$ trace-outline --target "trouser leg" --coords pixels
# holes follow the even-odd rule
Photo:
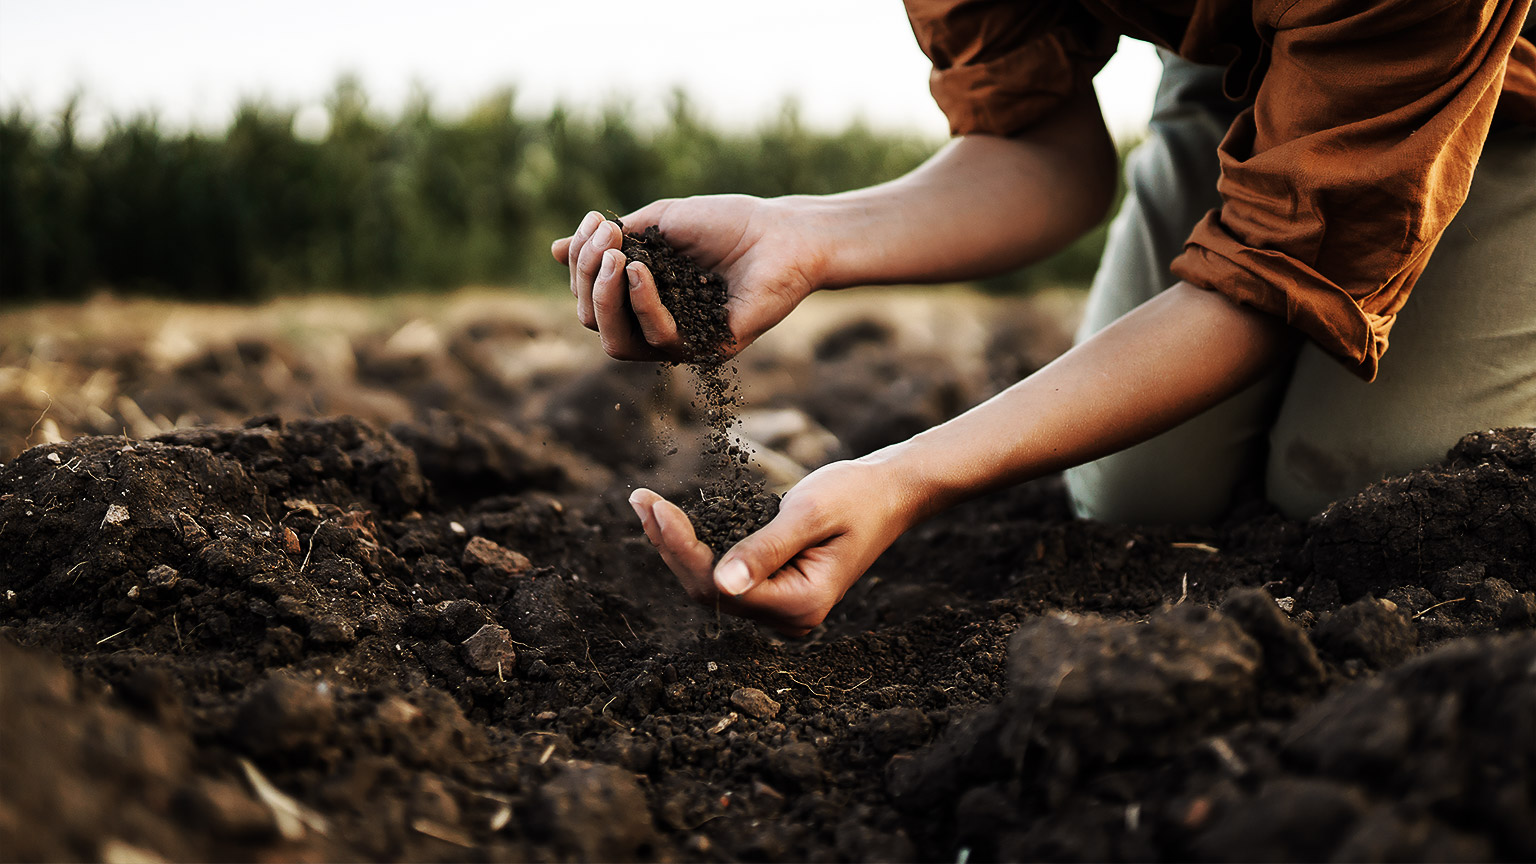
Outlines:
[[[1207,211],[1221,205],[1216,185],[1219,174],[1217,147],[1238,109],[1221,96],[1222,68],[1198,66],[1163,52],[1164,72],[1147,140],[1127,158],[1127,194],[1119,214],[1115,217],[1077,336],[1079,343],[1175,282],[1169,271],[1170,262],[1180,253],[1191,230]],[[1139,445],[1065,472],[1074,509],[1082,517],[1125,523],[1210,521],[1225,512],[1239,483],[1262,472],[1264,442],[1287,372],[1277,373],[1176,428]]]
[[[1290,517],[1303,518],[1383,477],[1437,462],[1464,433],[1498,426],[1536,426],[1536,137],[1527,129],[1495,133],[1484,147],[1466,203],[1448,228],[1395,323],[1375,381],[1365,384],[1310,343],[1303,349],[1272,432],[1267,481],[1268,496]]]

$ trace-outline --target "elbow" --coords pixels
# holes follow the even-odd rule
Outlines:
[[[1107,219],[1115,202],[1120,168],[1120,160],[1113,141],[1106,132],[1102,141],[1089,161],[1091,176],[1085,182],[1087,200],[1085,208],[1086,223],[1082,229],[1084,233]]]
[[[1115,143],[1095,111],[1096,128],[1085,135],[1083,148],[1075,155],[1072,177],[1078,193],[1076,197],[1080,206],[1076,208],[1073,240],[1089,231],[1107,219],[1115,202],[1120,165]]]
[[[1119,172],[1119,159],[1114,142],[1105,124],[1097,102],[1090,92],[1066,105],[1056,121],[1041,129],[1037,145],[1045,156],[1045,174],[1049,178],[1043,185],[1055,215],[1053,246],[1064,248],[1104,221],[1115,203]]]

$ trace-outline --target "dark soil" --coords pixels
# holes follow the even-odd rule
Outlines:
[[[1068,520],[1059,480],[1032,483],[940,516],[898,541],[810,639],[790,642],[692,605],[635,528],[621,489],[581,485],[528,438],[470,421],[402,423],[391,433],[357,421],[256,419],[243,427],[184,430],[146,441],[94,436],[28,450],[0,468],[0,858],[26,860],[623,860],[1191,859],[1530,860],[1536,856],[1536,561],[1536,430],[1504,430],[1468,436],[1443,465],[1375,486],[1301,525],[1252,505],[1212,528],[1122,528]]]
[[[730,289],[722,276],[706,270],[670,245],[654,225],[638,235],[624,234],[622,251],[628,259],[645,263],[655,280],[659,295],[675,321],[694,379],[698,403],[709,431],[698,496],[689,495],[679,504],[689,517],[699,538],[719,555],[766,524],[778,513],[779,497],[750,472],[751,452],[733,433],[739,421],[740,393],[736,369],[726,361],[726,351],[734,342],[726,307]]]

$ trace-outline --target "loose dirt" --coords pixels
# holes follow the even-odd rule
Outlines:
[[[1536,851],[1529,825],[1536,782],[1536,572],[1523,546],[1536,526],[1536,431],[1506,430],[1469,436],[1443,465],[1375,486],[1302,526],[1253,508],[1212,529],[1119,528],[1066,520],[1059,481],[1036,482],[945,515],[900,540],[809,641],[788,642],[692,608],[630,523],[621,493],[576,491],[535,470],[490,496],[440,488],[421,466],[442,463],[443,431],[402,426],[398,436],[357,421],[254,419],[243,427],[190,429],[143,441],[96,436],[30,449],[0,469],[0,687],[0,850],[17,859],[260,858],[427,860],[779,860],[1281,858],[1529,860]],[[1390,538],[1408,513],[1427,517],[1422,548],[1350,538]],[[1514,532],[1493,540],[1478,533],[1492,513]],[[1397,563],[1405,555],[1435,564],[1421,573]],[[499,438],[504,460],[532,461]]]
[[[769,522],[778,511],[779,497],[749,470],[752,453],[736,434],[741,397],[736,368],[726,359],[727,349],[735,344],[727,312],[729,286],[721,275],[710,272],[671,246],[653,225],[638,235],[624,234],[622,251],[628,259],[646,264],[655,280],[660,297],[675,321],[695,383],[696,403],[709,430],[698,497],[689,494],[680,505],[693,524],[697,536],[719,555]]]
[[[49,398],[0,400],[0,858],[21,860],[1529,860],[1536,858],[1536,429],[1480,431],[1463,439],[1439,465],[1370,487],[1303,524],[1243,503],[1221,524],[1199,527],[1108,526],[1070,519],[1059,477],[1027,484],[945,513],[908,533],[855,585],[824,626],[800,641],[695,607],[636,528],[625,482],[675,476],[656,488],[680,500],[698,474],[690,448],[654,464],[641,444],[697,415],[652,370],[606,362],[523,307],[490,315],[481,300],[454,319],[390,318],[341,350],[273,335],[211,338],[205,350],[159,329],[189,310],[144,317],[154,326],[117,351],[104,339],[38,338],[28,352],[0,351],[0,393],[46,379]],[[807,465],[867,450],[937,421],[1048,359],[1049,339],[1066,340],[1072,325],[994,306],[882,296],[877,307],[796,321],[804,342],[762,341],[738,362],[751,404],[796,420],[752,435]],[[53,420],[69,439],[30,448],[18,445]],[[225,419],[157,432],[155,417]],[[58,311],[0,333],[41,332]],[[303,416],[348,406],[372,419]]]

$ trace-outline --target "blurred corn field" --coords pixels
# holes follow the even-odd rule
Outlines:
[[[870,129],[857,121],[834,133],[806,128],[792,102],[754,131],[726,131],[704,120],[683,92],[674,93],[664,122],[643,124],[623,101],[585,114],[557,106],[540,117],[519,110],[512,89],[493,93],[461,117],[441,117],[423,92],[394,118],[373,111],[360,84],[344,77],[327,98],[328,130],[316,139],[295,134],[295,110],[254,101],[242,104],[222,135],[165,129],[151,116],[119,117],[98,140],[82,141],[75,104],[48,118],[11,107],[0,119],[0,303],[71,299],[97,292],[244,301],[291,293],[327,291],[383,293],[485,284],[552,283],[548,244],[592,208],[624,213],[656,198],[718,192],[764,195],[834,192],[893,179],[926,159],[942,142]],[[1086,281],[1103,243],[1100,230],[1042,266],[989,283],[995,290]]]

